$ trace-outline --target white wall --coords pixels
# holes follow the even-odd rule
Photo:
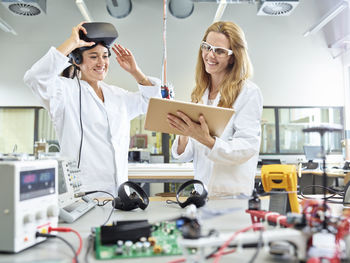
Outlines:
[[[255,72],[253,80],[260,86],[264,97],[264,106],[339,106],[344,104],[342,66],[340,59],[333,59],[323,31],[305,38],[301,35],[327,11],[329,0],[300,0],[299,5],[291,15],[286,17],[265,17],[256,15],[256,6],[247,4],[228,4],[222,19],[237,22],[245,31]],[[25,71],[53,45],[57,46],[70,35],[71,27],[83,20],[73,0],[47,0],[47,14],[36,17],[20,17],[12,15],[0,4],[0,16],[18,32],[18,37],[0,30],[0,106],[30,106],[39,104],[22,81]],[[140,66],[145,73],[161,78],[162,46],[162,0],[133,0],[133,9],[130,15],[122,20],[110,17],[106,10],[104,1],[85,0],[95,21],[104,21],[114,23],[119,33],[118,41],[132,50]],[[175,87],[176,99],[189,100],[191,91],[194,85],[194,71],[199,44],[205,29],[211,24],[218,4],[212,3],[196,3],[193,14],[188,18],[180,20],[168,14],[168,79]],[[121,70],[114,60],[106,81],[130,90],[136,90],[135,82],[129,75]]]

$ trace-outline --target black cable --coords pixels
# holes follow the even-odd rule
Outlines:
[[[256,248],[256,251],[253,256],[249,261],[249,263],[253,263],[256,259],[258,255],[263,244],[262,234],[263,232],[264,231],[260,230],[260,233],[258,241]],[[220,248],[218,247],[205,257],[205,259],[208,259],[212,257],[218,252]],[[228,247],[230,247],[229,245]],[[235,245],[234,247],[236,247]]]
[[[304,195],[303,192],[304,191],[309,188],[315,187],[320,188],[323,190],[327,190],[332,196],[339,195],[343,196],[344,195],[343,191],[339,190],[336,190],[330,187],[326,187],[321,185],[309,185],[304,187],[303,187],[301,191],[301,195],[303,196]],[[326,197],[326,199],[330,198],[331,197]]]
[[[103,226],[107,224],[110,219],[112,214],[114,210],[114,209],[113,205],[110,213],[107,219],[102,225]]]
[[[101,204],[100,201],[96,198],[92,199],[98,203],[96,205],[100,207],[102,207],[106,205],[107,204],[113,200],[107,199],[109,200],[103,200]]]
[[[106,191],[101,190],[97,190],[93,192],[95,193],[99,192],[104,193],[110,195],[113,199],[114,200],[115,199],[114,195]]]
[[[73,246],[65,239],[57,235],[49,234],[47,234],[36,232],[36,237],[40,237],[53,238],[57,238],[64,242],[64,243],[70,247],[74,254],[74,258],[76,263],[78,263],[78,260],[76,252]]]
[[[104,193],[109,195],[113,198],[112,205],[112,209],[107,219],[102,225],[103,226],[108,223],[109,219],[110,219],[112,214],[114,210],[113,201],[114,203],[115,198],[112,194],[106,191],[100,190],[93,190],[95,191],[90,191],[85,194],[86,195],[99,192]],[[103,202],[107,201],[107,203],[110,202],[112,200],[104,200]],[[106,203],[104,204],[100,205],[103,206],[106,204]]]
[[[78,163],[77,167],[80,168],[81,155],[83,140],[83,134],[84,136],[82,121],[82,117],[81,110],[82,106],[81,99],[81,86],[80,81],[78,75],[77,78],[79,86],[79,111],[80,123],[81,133],[81,137],[79,149],[78,159]]]
[[[95,236],[92,232],[88,237],[88,244],[85,255],[84,256],[84,261],[87,263],[88,263],[88,255],[91,248],[93,244],[95,239]]]
[[[219,251],[219,248],[216,248],[216,249],[206,256],[205,259],[208,259],[212,257],[215,253]]]
[[[262,236],[263,232],[264,231],[260,230],[259,238],[258,241],[256,251],[253,256],[249,261],[249,263],[253,263],[256,259],[259,253],[263,243],[263,239]]]
[[[170,200],[166,200],[166,203],[169,204],[180,204],[176,201]]]
[[[308,185],[310,186],[306,186],[301,190],[300,195],[303,198],[301,199],[313,200],[317,200],[321,199],[331,203],[338,204],[343,204],[343,202],[337,201],[331,199],[343,199],[344,193],[343,191],[336,190],[330,187],[325,187],[321,185]],[[304,195],[303,192],[304,191],[309,188],[313,188],[311,187],[317,187],[322,189],[322,190],[330,192],[330,196],[326,197],[318,198],[309,197]],[[340,197],[335,196],[337,195],[340,195]]]

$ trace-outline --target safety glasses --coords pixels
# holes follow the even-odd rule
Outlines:
[[[221,57],[225,57],[233,54],[233,51],[229,49],[221,47],[216,47],[211,45],[204,41],[203,41],[200,46],[202,51],[207,52],[213,51],[216,56]]]

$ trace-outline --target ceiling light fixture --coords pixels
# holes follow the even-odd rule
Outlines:
[[[132,9],[132,4],[131,0],[106,0],[107,10],[109,14],[113,17],[118,18],[118,19],[123,18],[127,16],[131,13]]]
[[[194,8],[194,3],[190,0],[170,0],[169,3],[168,8],[169,6],[169,11],[174,17],[182,19],[185,18],[189,17],[193,12]]]
[[[313,26],[307,31],[303,34],[304,37],[308,36],[308,35],[317,33],[317,32],[329,22],[333,19],[341,12],[348,7],[348,5],[347,1],[342,1],[332,10],[327,13],[322,17],[318,23]]]
[[[227,5],[227,1],[225,0],[221,0],[218,7],[214,18],[213,23],[221,20],[223,14]]]
[[[260,0],[258,3],[258,10],[257,15],[260,16],[287,16],[291,14],[299,3],[299,0]]]
[[[1,29],[6,32],[8,33],[12,33],[13,35],[17,35],[16,31],[8,24],[2,19],[0,17],[0,29]]]
[[[20,0],[2,0],[2,4],[13,14],[20,16],[35,16],[46,13],[46,0],[24,0],[26,1]]]
[[[86,22],[92,22],[93,20],[87,7],[86,6],[84,1],[82,0],[76,0],[76,2],[75,2],[80,11],[80,12],[84,18]]]

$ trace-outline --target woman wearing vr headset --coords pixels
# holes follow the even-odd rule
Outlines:
[[[129,179],[127,170],[130,126],[130,120],[146,112],[150,97],[160,97],[160,80],[148,77],[140,70],[130,50],[115,44],[112,48],[116,56],[116,60],[123,69],[134,77],[139,87],[139,92],[130,92],[103,82],[108,72],[109,66],[110,46],[117,36],[117,32],[112,24],[104,23],[83,23],[72,28],[71,36],[57,48],[51,47],[47,54],[38,61],[25,74],[24,81],[39,98],[41,103],[49,112],[55,128],[60,143],[62,156],[71,159],[77,160],[82,172],[81,178],[83,190],[103,190],[116,194],[118,186]],[[63,70],[66,74],[73,65],[75,74],[59,76]],[[68,55],[74,59],[69,61]],[[90,32],[97,32],[95,36]]]
[[[206,121],[202,115],[199,119],[199,124],[193,121],[183,113],[179,112],[177,116],[168,115],[169,125],[181,131],[185,136],[178,136],[172,146],[172,156],[185,162],[193,160],[195,172],[195,178],[208,185],[209,196],[230,196],[240,194],[251,195],[253,187],[258,158],[260,143],[260,124],[263,102],[261,93],[258,87],[248,79],[251,75],[252,69],[247,51],[247,45],[243,31],[235,24],[231,22],[216,22],[207,29],[200,45],[196,69],[196,85],[191,96],[192,102],[221,107],[232,108],[236,111],[220,137],[211,137]]]

